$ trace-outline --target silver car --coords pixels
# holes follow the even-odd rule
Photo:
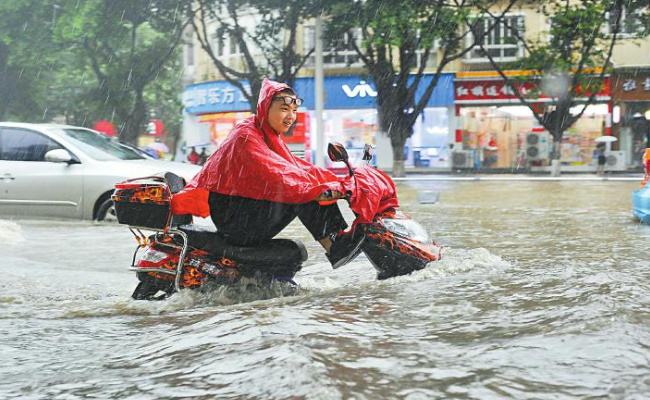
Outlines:
[[[148,176],[165,171],[172,172],[189,180],[201,169],[198,165],[154,160],[135,148],[121,143],[98,132],[80,127],[52,124],[0,123],[0,216],[48,217],[103,220],[111,216],[112,208],[111,196],[116,183],[132,178]]]

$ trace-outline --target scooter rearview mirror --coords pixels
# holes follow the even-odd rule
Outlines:
[[[333,142],[335,143],[329,143],[328,148],[328,155],[331,161],[340,161],[347,162],[349,157],[347,151],[341,143]]]

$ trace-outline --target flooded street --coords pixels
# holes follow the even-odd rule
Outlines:
[[[214,399],[453,399],[647,399],[650,392],[650,227],[632,220],[630,197],[638,182],[530,182],[402,182],[398,188],[403,209],[424,225],[435,240],[446,247],[443,260],[426,270],[377,283],[372,265],[363,257],[340,269],[332,270],[319,246],[297,222],[281,235],[300,238],[307,246],[311,257],[296,279],[302,289],[298,295],[245,302],[224,294],[179,293],[162,302],[139,302],[129,299],[137,280],[128,269],[136,243],[126,226],[69,221],[0,220],[0,399]],[[439,193],[437,204],[418,204],[417,190]]]

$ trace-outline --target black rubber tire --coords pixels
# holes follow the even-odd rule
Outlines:
[[[162,300],[167,298],[175,291],[173,282],[160,280],[148,275],[145,273],[138,273],[137,276],[140,281],[132,294],[132,298],[136,300]],[[154,296],[160,291],[164,292],[162,295]]]
[[[102,203],[98,209],[95,220],[99,221],[110,220],[116,220],[114,208],[113,201],[109,198]]]

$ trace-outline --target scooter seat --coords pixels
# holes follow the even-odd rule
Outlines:
[[[288,269],[287,273],[296,272],[304,261],[308,258],[307,250],[302,242],[289,239],[273,239],[258,246],[238,246],[227,242],[222,236],[218,234],[216,228],[208,226],[202,226],[194,224],[180,225],[178,229],[185,233],[188,238],[189,245],[209,252],[217,257],[231,258],[247,267],[256,268],[268,272],[282,272],[284,268]]]

